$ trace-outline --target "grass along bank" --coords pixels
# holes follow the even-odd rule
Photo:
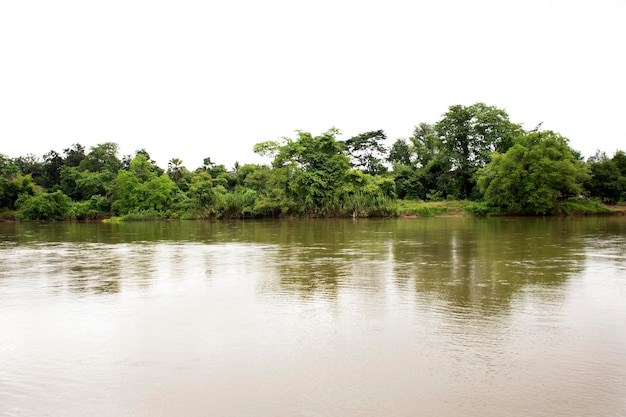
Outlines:
[[[398,206],[399,208],[398,212],[400,217],[434,217],[457,216],[510,216],[521,215],[520,213],[510,212],[505,212],[495,207],[490,207],[486,203],[463,200],[437,201],[431,202],[411,200],[400,200]],[[572,215],[608,215],[612,214],[623,215],[626,213],[626,205],[606,205],[596,199],[577,198],[565,201],[561,201],[555,202],[554,212],[544,214],[557,216]],[[542,214],[531,214],[535,216]]]

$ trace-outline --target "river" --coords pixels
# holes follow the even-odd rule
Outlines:
[[[337,220],[222,221],[210,222],[185,221],[108,224],[0,224],[0,416],[120,417],[201,416],[388,416],[435,417],[626,416],[626,216],[550,218],[456,218]]]

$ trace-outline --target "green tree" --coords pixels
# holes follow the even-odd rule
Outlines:
[[[204,158],[202,166],[195,171],[199,172],[202,171],[208,173],[212,178],[214,183],[224,186],[228,190],[233,190],[237,184],[237,177],[233,173],[229,172],[223,164],[217,164],[212,161],[210,157],[206,157],[208,158]]]
[[[548,214],[554,212],[556,201],[560,198],[579,194],[583,189],[582,184],[587,178],[586,166],[573,154],[567,139],[551,131],[543,131],[519,137],[515,140],[515,145],[504,154],[494,153],[492,161],[479,171],[478,184],[483,192],[486,203],[509,213],[522,214]]]
[[[118,144],[111,142],[106,142],[92,147],[87,155],[79,162],[79,169],[94,172],[108,171],[115,175],[122,166],[122,161],[117,157],[119,147]]]
[[[11,169],[11,174],[7,176],[3,175],[0,176],[0,209],[16,210],[17,206],[17,203],[20,196],[33,196],[39,192],[41,192],[39,187],[35,184],[30,174],[26,175],[20,175],[19,170],[13,171]]]
[[[183,161],[179,158],[171,158],[168,163],[168,167],[167,172],[168,176],[178,185],[183,179],[188,172],[187,168],[183,166]]]
[[[41,193],[33,195],[22,194],[17,202],[19,209],[18,218],[22,220],[62,220],[68,217],[72,202],[70,198],[59,190],[53,193]]]
[[[294,202],[288,197],[287,192],[288,174],[289,168],[272,168],[266,165],[244,165],[240,171],[240,175],[245,175],[243,181],[243,185],[247,188],[254,190],[257,194],[254,210],[258,215],[272,217],[287,214],[291,212],[296,212],[296,207]]]
[[[323,216],[336,214],[340,209],[340,188],[350,167],[350,161],[343,151],[345,146],[335,138],[340,134],[337,129],[332,128],[317,137],[308,132],[298,131],[297,140],[285,139],[273,162],[274,168],[284,168],[288,179],[287,185],[289,196],[294,202],[301,213]]]
[[[620,172],[621,176],[626,177],[626,154],[623,150],[618,150],[613,157],[612,160]]]
[[[135,156],[139,155],[143,155],[150,166],[152,171],[156,173],[159,176],[166,172],[162,168],[158,166],[157,162],[151,158],[150,154],[143,148],[135,152]],[[128,158],[128,162],[122,161],[122,167],[126,162],[128,165],[128,169],[131,169],[130,166],[131,163],[134,158],[134,156],[132,160],[129,156]]]
[[[441,120],[435,124],[434,129],[443,145],[447,158],[451,160],[453,172],[458,186],[454,197],[461,198],[467,198],[474,197],[474,191],[476,183],[474,175],[478,169],[489,163],[493,152],[505,153],[513,144],[516,137],[523,133],[521,126],[511,122],[505,110],[479,103],[469,106],[455,105],[450,107]]]
[[[173,181],[163,172],[150,161],[149,161],[144,153],[138,153],[131,162],[129,170],[120,170],[117,175],[114,191],[114,201],[112,207],[113,211],[119,214],[126,214],[151,210],[164,214],[171,206],[173,202],[175,185]]]
[[[4,176],[8,174],[7,173],[6,169],[11,166],[15,167],[15,165],[11,158],[3,154],[0,154],[0,175]]]
[[[86,170],[82,170],[78,167],[63,167],[61,171],[61,176],[60,187],[63,192],[74,200],[79,201],[89,200],[93,196],[107,196],[113,186],[113,181],[116,177],[116,174],[106,170],[98,172],[94,172]]]
[[[224,188],[218,185],[217,189],[219,193],[217,195],[216,216],[220,218],[224,217],[229,218],[247,218],[256,217],[255,204],[257,197],[257,193],[253,190],[238,186],[234,190],[229,192]]]
[[[37,185],[42,185],[43,163],[39,157],[31,153],[16,158],[12,161],[18,168],[22,175],[30,175]]]
[[[60,185],[61,177],[61,171],[64,165],[64,160],[62,156],[55,151],[51,150],[43,156],[43,160],[41,184],[45,189],[50,190]]]
[[[588,163],[590,175],[588,179],[585,183],[585,188],[589,193],[590,196],[599,198],[603,201],[609,203],[615,203],[620,200],[624,192],[626,192],[626,177],[621,172],[614,158],[610,159],[602,152],[597,152],[595,156],[589,158]]]
[[[397,213],[395,183],[393,178],[380,176],[373,176],[358,170],[350,170],[346,176],[346,180],[341,188],[340,198],[342,211],[341,215],[348,215],[354,217],[368,217],[372,216],[383,217],[393,215]]]
[[[72,145],[71,147],[67,148],[63,151],[65,156],[64,161],[64,166],[75,167],[79,166],[82,161],[86,156],[85,149],[83,145],[77,143]]]
[[[383,143],[387,138],[384,130],[378,130],[360,134],[345,141],[346,150],[351,159],[353,168],[358,169],[367,174],[376,175],[382,174],[387,171],[387,167],[383,164],[387,150]]]
[[[419,167],[425,167],[439,155],[444,151],[443,142],[440,137],[437,136],[434,125],[426,123],[421,123],[414,128],[413,135],[409,139],[412,144],[412,152],[415,156],[415,164]]]
[[[261,142],[254,145],[253,152],[259,155],[264,157],[268,157],[274,160],[280,152],[282,147],[291,141],[289,138],[283,138],[279,141],[274,141],[270,140]]]
[[[0,209],[15,210],[17,199],[22,194],[33,195],[37,192],[37,187],[34,182],[31,174],[23,175],[13,159],[6,156],[0,153]]]
[[[421,123],[414,128],[413,133],[408,142],[402,138],[394,144],[397,153],[390,159],[395,161],[393,175],[395,179],[397,193],[400,198],[428,200],[442,200],[450,195],[459,197],[457,177],[453,173],[452,160],[441,139],[437,134],[435,126],[427,123]]]
[[[215,215],[215,207],[218,197],[218,192],[214,186],[213,179],[209,173],[205,171],[197,171],[192,175],[188,193],[191,203],[193,211],[200,215],[200,217],[207,217]]]
[[[394,142],[389,150],[387,161],[391,163],[395,166],[397,164],[401,165],[408,166],[412,164],[411,157],[411,148],[405,139],[401,138]]]
[[[118,145],[111,142],[107,142],[92,147],[86,155],[82,145],[75,145],[71,148],[64,150],[67,156],[60,172],[59,188],[67,195],[76,201],[88,201],[94,196],[108,197],[112,188],[113,182],[122,166],[122,161],[117,157]]]

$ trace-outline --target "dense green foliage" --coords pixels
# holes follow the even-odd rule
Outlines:
[[[25,220],[61,220],[69,217],[69,213],[72,203],[69,197],[59,190],[52,193],[43,193],[32,195],[23,194],[18,200],[17,205],[20,207],[19,218]]]
[[[521,134],[522,130],[520,126],[509,121],[508,115],[504,110],[478,103],[467,107],[458,105],[450,107],[444,118],[435,125],[435,133],[442,142],[445,155],[452,164],[452,168],[456,174],[456,183],[452,191],[455,196],[465,198],[475,197],[476,180],[475,175],[478,169],[482,168],[490,161],[493,152],[506,152],[513,144],[514,138]]]
[[[588,178],[584,163],[576,158],[569,147],[567,139],[551,131],[533,133],[515,138],[515,144],[503,154],[496,152],[492,155],[492,161],[479,171],[478,183],[484,195],[485,202],[506,212],[520,214],[545,214],[554,212],[557,200],[579,195],[583,192],[582,182]]]
[[[618,151],[611,160],[604,153],[598,152],[595,156],[590,158],[588,162],[590,173],[589,178],[585,181],[584,185],[591,195],[595,196],[608,203],[615,203],[624,198],[624,194],[626,191],[626,154],[622,151]]]
[[[519,124],[511,122],[507,113],[496,107],[478,103],[468,106],[452,105],[437,123],[419,123],[407,139],[398,139],[389,147],[385,144],[387,137],[383,130],[369,131],[342,141],[338,130],[333,128],[318,135],[298,130],[296,137],[256,143],[253,151],[270,159],[271,163],[265,165],[236,163],[230,170],[206,157],[201,167],[190,171],[179,158],[171,158],[165,170],[152,160],[145,148],[119,158],[117,144],[108,141],[88,149],[76,143],[60,153],[51,150],[40,158],[31,154],[14,158],[0,154],[0,219],[15,218],[23,220],[91,220],[112,217],[133,220],[168,218],[242,218],[288,216],[350,216],[355,217],[409,215],[427,216],[465,212],[477,215],[502,214],[566,214],[572,212],[602,212],[605,208],[599,202],[616,203],[624,200],[626,192],[626,153],[618,150],[611,159],[600,151],[586,162],[570,147],[567,139],[552,131],[524,131]],[[433,201],[463,200],[460,204],[447,207]]]

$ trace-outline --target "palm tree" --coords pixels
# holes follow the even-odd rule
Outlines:
[[[187,169],[182,165],[183,161],[179,158],[171,158],[168,164],[168,169],[167,173],[171,180],[177,183],[181,180],[187,171]]]

